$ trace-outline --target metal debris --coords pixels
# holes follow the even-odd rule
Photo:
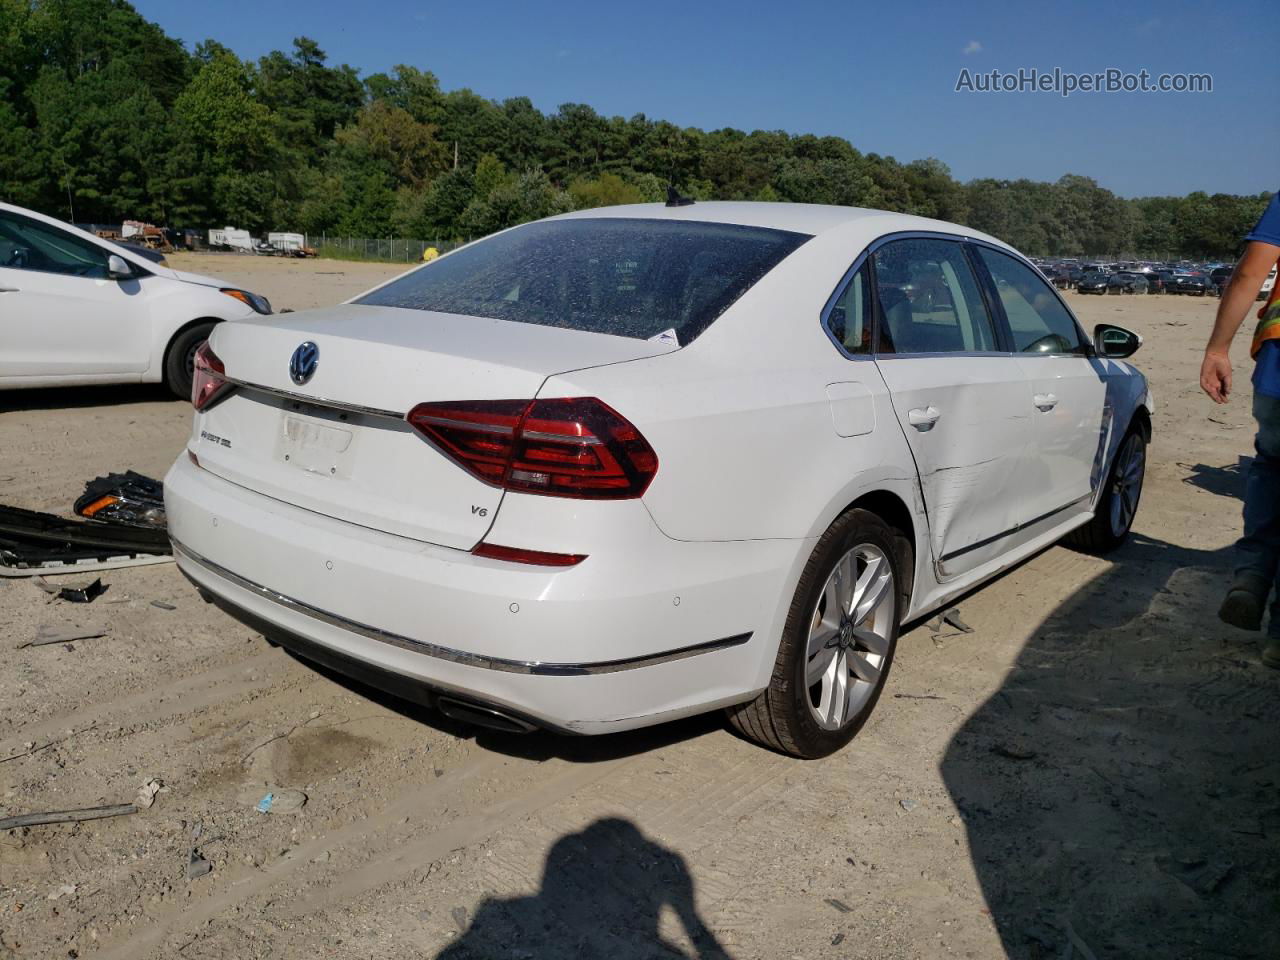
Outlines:
[[[128,803],[63,811],[24,814],[0,819],[0,831],[21,827],[48,824],[83,821],[106,818],[136,813],[138,809],[134,804]]]
[[[936,633],[942,631],[945,625],[949,625],[961,634],[971,634],[975,632],[973,628],[963,621],[960,617],[960,611],[958,607],[952,607],[941,612],[935,619],[928,622],[927,627]]]

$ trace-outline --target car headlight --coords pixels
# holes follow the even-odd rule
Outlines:
[[[272,307],[266,298],[251,292],[235,288],[220,288],[220,292],[238,300],[250,307],[259,314],[268,315],[272,313]]]

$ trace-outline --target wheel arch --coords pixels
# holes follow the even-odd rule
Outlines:
[[[910,606],[916,577],[916,567],[922,552],[916,521],[910,508],[898,493],[885,488],[878,488],[860,495],[839,512],[839,517],[854,509],[862,509],[874,514],[902,535],[902,546],[911,552],[906,556],[899,554],[899,564],[903,574],[900,590],[901,615],[905,615]]]
[[[173,330],[166,342],[159,358],[160,378],[163,382],[166,378],[168,359],[176,341],[187,332],[195,327],[205,324],[217,324],[225,322],[224,318],[212,316],[204,316],[192,319],[183,323]]]
[[[1149,443],[1152,438],[1152,428],[1151,412],[1144,403],[1139,403],[1131,416],[1126,431],[1135,427],[1141,431],[1145,442]]]

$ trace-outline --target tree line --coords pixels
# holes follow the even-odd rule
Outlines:
[[[364,76],[348,65],[331,65],[315,41],[300,36],[291,48],[247,62],[213,39],[189,50],[122,0],[0,0],[0,199],[82,222],[117,222],[128,217],[176,227],[238,226],[256,232],[274,229],[373,237],[466,238],[571,209],[664,199],[669,182],[696,199],[793,201],[872,207],[945,219],[993,234],[1031,255],[1109,254],[1131,256],[1233,257],[1270,196],[1193,193],[1183,197],[1121,198],[1084,176],[1067,175],[1055,182],[983,179],[961,183],[934,157],[908,162],[858,150],[846,139],[776,131],[702,130],[644,116],[605,117],[586,104],[570,103],[547,115],[524,96],[494,102],[467,89],[444,91],[432,73],[409,65]]]

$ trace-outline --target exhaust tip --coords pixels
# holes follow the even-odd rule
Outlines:
[[[510,715],[493,708],[445,696],[437,697],[436,706],[440,712],[451,719],[503,732],[525,734],[532,732],[538,728],[525,720]]]

